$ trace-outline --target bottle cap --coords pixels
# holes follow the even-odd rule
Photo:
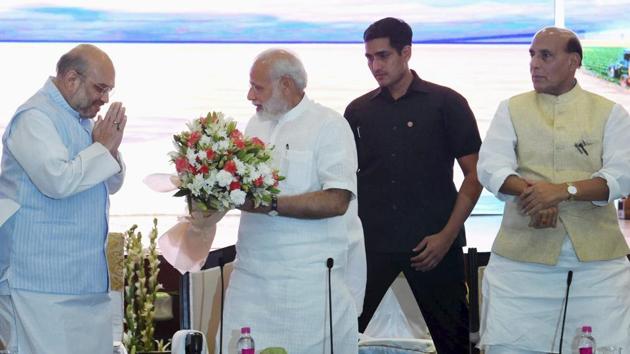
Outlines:
[[[241,334],[249,334],[250,332],[250,327],[242,327],[241,330]]]
[[[582,328],[582,332],[590,332],[588,333],[592,332],[592,330],[591,326],[583,326]]]

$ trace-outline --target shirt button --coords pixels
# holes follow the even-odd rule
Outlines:
[[[394,126],[393,125],[392,130],[396,131],[394,130],[397,130],[397,128],[398,127]]]
[[[395,205],[392,205],[392,210],[397,210],[397,205],[393,204]]]
[[[392,153],[391,155],[392,157],[396,157],[396,153]]]
[[[396,180],[391,180],[392,185],[393,184],[396,184]]]

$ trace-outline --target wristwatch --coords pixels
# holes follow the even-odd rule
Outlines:
[[[268,215],[273,217],[278,215],[277,207],[278,201],[276,196],[272,196],[271,203],[271,210],[267,213]]]
[[[569,182],[566,183],[567,187],[567,191],[569,195],[569,198],[566,200],[572,201],[570,200],[574,200],[576,196],[578,191],[576,187],[573,183]]]

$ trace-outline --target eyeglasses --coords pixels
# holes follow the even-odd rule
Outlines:
[[[100,97],[107,95],[109,97],[113,96],[114,91],[114,87],[111,87],[105,84],[99,83],[94,82],[90,77],[82,73],[77,71],[78,75],[85,79],[85,81],[89,81],[96,92]]]

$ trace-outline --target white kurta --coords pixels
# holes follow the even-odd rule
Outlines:
[[[46,294],[13,289],[10,296],[0,295],[0,338],[8,342],[8,349],[20,354],[46,354],[71,353],[111,354],[113,349],[112,321],[109,294],[67,295]]]
[[[630,289],[630,264],[625,257],[611,261],[579,262],[568,236],[564,241],[558,262],[555,266],[518,262],[493,254],[484,274],[482,294],[481,333],[481,347],[495,345],[544,352],[558,352],[560,324],[568,270],[574,272],[569,298],[563,346],[563,351],[575,352],[575,339],[581,325],[591,325],[598,345],[615,345],[630,349]],[[517,161],[515,149],[518,140],[510,118],[508,101],[503,101],[500,105],[483,142],[477,167],[479,180],[486,188],[500,199],[505,200],[512,197],[498,192],[508,175],[516,175]],[[619,105],[615,105],[605,126],[603,146],[602,168],[591,176],[605,178],[610,192],[608,201],[592,203],[598,205],[605,205],[630,192],[630,118],[627,112]]]
[[[332,299],[334,346],[337,353],[351,354],[358,351],[357,311],[351,293],[344,279],[348,244],[348,219],[344,216],[314,220],[300,219],[243,212],[241,219],[237,244],[237,255],[226,296],[224,320],[224,353],[234,353],[240,327],[250,326],[258,351],[268,347],[284,347],[289,353],[320,354],[329,352],[328,286],[326,261],[329,257],[335,259],[332,274]],[[356,196],[356,153],[352,134],[348,125],[341,115],[304,97],[301,103],[278,120],[264,120],[257,116],[251,120],[246,131],[247,136],[257,136],[267,143],[275,146],[273,162],[286,179],[279,184],[281,195],[293,195],[333,188],[349,190]]]

